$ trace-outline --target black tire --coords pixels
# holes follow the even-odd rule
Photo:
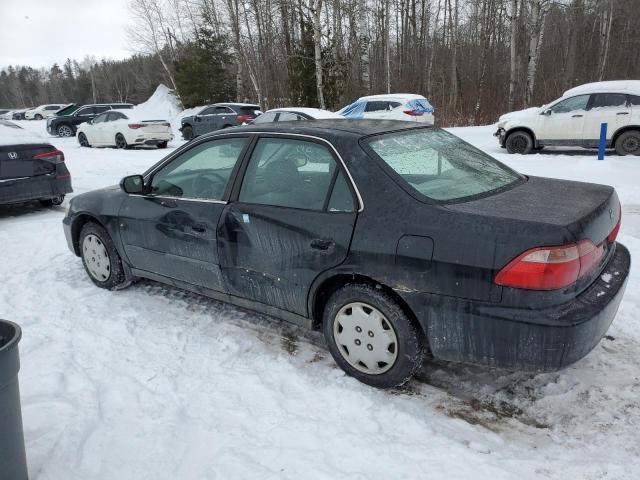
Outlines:
[[[533,147],[533,140],[530,134],[524,131],[516,131],[509,134],[506,140],[505,145],[508,153],[513,154],[528,154],[532,151]]]
[[[52,198],[46,199],[40,199],[39,201],[43,206],[47,207],[58,206],[62,204],[64,200],[65,196],[64,194]]]
[[[615,148],[617,153],[622,156],[627,155],[640,155],[640,130],[630,130],[620,134],[616,140],[615,144]]]
[[[189,125],[185,125],[182,129],[182,133],[183,139],[188,141],[193,139],[194,137],[193,130],[191,126]]]
[[[74,136],[75,133],[73,127],[67,124],[61,124],[56,128],[56,132],[58,136],[63,138],[70,137]]]
[[[37,113],[34,117],[35,120],[41,120],[43,119],[42,115],[38,114]]]
[[[414,322],[393,299],[393,298],[382,289],[363,284],[347,284],[335,292],[329,299],[324,309],[323,320],[323,331],[330,351],[337,364],[349,375],[368,385],[379,388],[388,388],[400,386],[409,380],[421,365],[424,354],[424,337],[418,326]],[[334,325],[338,314],[351,303],[363,303],[376,309],[383,314],[390,325],[397,340],[397,355],[390,368],[382,373],[373,374],[360,371],[349,363],[342,354],[343,347],[338,346],[334,334]],[[362,348],[368,340],[364,331],[360,329],[362,340]],[[356,339],[356,345],[361,345]],[[369,337],[373,337],[369,331]]]
[[[121,149],[126,149],[130,148],[125,138],[121,133],[117,133],[115,137],[115,144],[116,148]]]
[[[81,147],[91,147],[85,134],[81,132],[81,133],[78,134],[78,140]]]
[[[158,143],[157,146],[158,148],[163,149],[167,147],[168,144],[169,143],[165,141],[165,142]]]
[[[131,279],[127,277],[123,267],[121,258],[115,247],[111,238],[107,232],[100,224],[89,222],[82,227],[79,238],[79,247],[81,256],[86,273],[94,284],[99,287],[110,290],[116,290],[124,288],[131,284]],[[110,274],[106,279],[102,280],[94,277],[88,267],[88,262],[92,260],[89,257],[90,251],[86,255],[83,247],[85,238],[90,235],[97,237],[105,249],[109,258],[110,266]]]

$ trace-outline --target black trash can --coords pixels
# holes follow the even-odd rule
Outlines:
[[[19,359],[18,344],[21,338],[21,330],[19,326],[11,322],[0,320],[0,479],[5,480],[28,480],[27,469],[18,380],[18,373],[20,366]]]

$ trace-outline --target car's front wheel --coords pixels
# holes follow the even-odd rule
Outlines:
[[[169,142],[163,141],[165,142],[161,142],[157,144],[157,147],[161,149],[163,149],[167,147],[168,143]]]
[[[42,115],[38,114],[37,113],[34,117],[35,120],[41,120],[43,119]]]
[[[333,358],[346,373],[364,383],[375,387],[386,388],[398,386],[408,381],[421,365],[424,351],[422,334],[414,322],[390,296],[381,289],[362,284],[349,284],[339,289],[330,298],[325,307],[323,321],[324,334]]]
[[[182,128],[182,135],[184,139],[188,141],[194,138],[193,130],[191,126],[187,125]]]
[[[636,130],[631,130],[623,133],[616,139],[615,146],[616,152],[620,155],[640,155],[640,131]]]
[[[110,236],[102,226],[96,223],[90,222],[84,225],[81,231],[79,239],[79,245],[84,268],[90,278],[94,284],[101,288],[112,290],[123,288],[127,286],[131,283],[125,273],[120,256],[117,251]]]
[[[513,154],[528,154],[532,151],[533,147],[533,140],[530,134],[524,131],[517,131],[510,134],[507,138],[505,144],[508,153]]]
[[[64,124],[59,126],[58,125],[57,132],[58,136],[61,137],[72,137],[74,134],[73,129],[68,125]]]
[[[90,147],[91,145],[89,143],[87,138],[85,134],[81,132],[78,136],[78,140],[81,147]]]

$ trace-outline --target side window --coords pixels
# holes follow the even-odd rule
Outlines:
[[[233,170],[243,150],[248,142],[248,137],[235,137],[206,142],[198,145],[185,152],[154,174],[151,184],[151,193],[154,195],[193,199],[218,200],[222,199]]]
[[[101,123],[107,121],[107,114],[102,114],[97,116],[92,120],[93,125],[94,124]]]
[[[609,108],[622,107],[626,106],[627,102],[627,97],[625,94],[609,93],[602,93],[593,95],[591,109],[602,108]]]
[[[258,142],[251,157],[240,192],[239,201],[249,203],[323,211],[337,165],[329,150],[325,146],[312,142],[299,140],[275,138],[262,138]]]
[[[400,102],[397,102],[392,101],[388,102],[388,109],[391,110],[398,107],[402,105]]]
[[[215,113],[216,107],[208,107],[198,114],[201,115],[210,115]]]
[[[278,114],[278,112],[268,112],[259,116],[254,119],[254,124],[267,123],[273,122],[276,121],[276,117]]]
[[[95,113],[102,113],[107,111],[111,109],[111,107],[109,106],[95,106],[94,109]]]
[[[629,96],[629,101],[630,105],[635,106],[640,106],[640,96],[630,95]]]
[[[549,109],[554,113],[566,113],[579,110],[586,110],[587,104],[589,99],[589,95],[579,95],[562,101],[556,104]]]
[[[328,211],[333,212],[351,212],[355,211],[355,204],[353,196],[343,172],[339,171],[333,189],[328,205]]]
[[[278,121],[282,122],[287,121],[295,121],[303,119],[303,118],[298,115],[294,113],[288,112],[281,112],[280,116]]]
[[[94,111],[93,107],[84,107],[86,108],[82,108],[77,111],[77,116],[84,116],[93,115]]]
[[[365,112],[372,112],[383,111],[388,110],[389,104],[389,102],[385,101],[368,101],[365,110]]]
[[[215,112],[217,114],[226,114],[235,113],[230,108],[226,107],[216,107]]]

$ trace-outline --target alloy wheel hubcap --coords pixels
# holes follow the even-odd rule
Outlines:
[[[98,281],[103,282],[109,279],[111,273],[110,266],[110,260],[104,244],[98,236],[90,234],[84,238],[82,247],[83,251],[83,257],[88,270],[92,277]]]
[[[640,142],[638,138],[632,137],[628,137],[623,143],[623,147],[626,152],[631,153],[635,153],[640,147]]]
[[[116,146],[119,148],[124,148],[125,144],[125,138],[120,135],[116,137]]]
[[[72,136],[72,132],[73,133],[70,127],[66,126],[61,126],[58,131],[59,131],[60,136],[64,137],[68,137]]]
[[[512,142],[513,148],[516,152],[523,152],[526,146],[526,142],[524,138],[520,137],[515,137]]]
[[[398,343],[396,334],[391,324],[379,310],[365,303],[359,302],[353,302],[342,307],[336,316],[333,327],[333,333],[334,339],[343,358],[353,367],[359,371],[368,374],[376,375],[384,373],[394,366],[398,356]]]

